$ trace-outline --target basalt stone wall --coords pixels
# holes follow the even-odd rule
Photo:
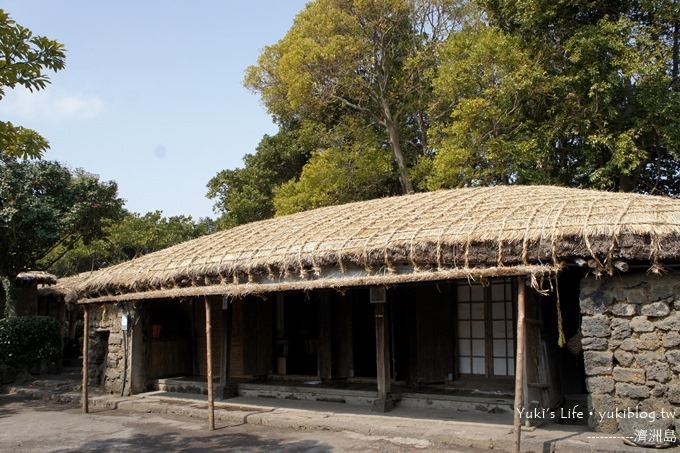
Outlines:
[[[122,311],[111,304],[90,306],[89,337],[89,364],[88,375],[90,385],[100,386],[107,392],[113,394],[119,394],[123,385],[124,359],[125,354],[123,333],[121,329],[121,319]]]
[[[587,277],[581,281],[580,303],[582,318],[581,327],[584,364],[589,395],[589,425],[598,431],[633,436],[641,430],[664,430],[679,428],[680,397],[680,276],[668,273],[661,276],[642,274],[625,274],[607,278]]]

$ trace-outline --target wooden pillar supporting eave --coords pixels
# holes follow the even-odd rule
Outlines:
[[[215,430],[214,415],[214,405],[213,382],[212,357],[211,330],[212,330],[211,321],[211,317],[209,297],[205,296],[204,298],[205,310],[206,332],[206,351],[207,373],[208,406],[208,420],[209,430]]]
[[[84,314],[83,325],[83,329],[82,372],[82,393],[81,404],[83,413],[89,413],[88,377],[89,359],[88,355],[89,349],[89,305],[83,305]]]
[[[517,308],[517,331],[516,335],[517,343],[515,373],[515,389],[514,412],[513,435],[514,439],[513,444],[513,453],[519,453],[521,441],[521,412],[524,408],[523,405],[524,395],[525,351],[526,347],[525,342],[525,319],[526,289],[524,277],[517,278],[518,285]]]

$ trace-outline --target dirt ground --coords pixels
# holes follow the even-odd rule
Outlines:
[[[173,416],[115,410],[97,410],[89,414],[82,414],[79,405],[79,371],[67,370],[61,375],[41,377],[18,386],[10,386],[3,389],[5,393],[0,396],[0,451],[29,452],[122,451],[197,451],[273,452],[350,452],[383,451],[396,452],[449,451],[423,440],[367,436],[352,432],[300,431],[248,424],[218,425],[215,431],[207,431],[204,420]]]

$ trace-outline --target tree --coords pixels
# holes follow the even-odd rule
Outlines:
[[[446,187],[542,182],[541,174],[536,170],[542,161],[534,118],[542,113],[541,90],[546,78],[538,58],[530,55],[521,45],[518,39],[485,24],[464,29],[450,37],[440,53],[441,61],[439,71],[433,82],[434,100],[431,106],[432,116],[442,119],[433,127],[433,142],[436,153],[426,175],[426,187],[431,190]]]
[[[467,2],[388,0],[379,1],[361,0],[317,0],[310,3],[296,18],[294,24],[283,39],[263,51],[256,65],[248,69],[245,84],[260,94],[267,108],[280,123],[293,120],[308,119],[324,124],[330,129],[337,124],[338,115],[349,114],[363,118],[365,128],[379,127],[385,136],[375,145],[381,148],[381,142],[388,142],[403,194],[414,191],[408,168],[427,147],[427,126],[426,103],[429,98],[429,79],[436,47],[459,22],[459,8],[453,7]],[[404,139],[414,132],[419,136],[412,140]]]
[[[64,68],[65,62],[65,52],[62,44],[42,36],[36,36],[28,29],[16,23],[4,10],[0,9],[0,100],[4,97],[6,88],[14,89],[18,84],[32,91],[43,90],[50,81],[45,72],[49,70],[58,71]],[[35,131],[7,122],[0,121],[0,155],[39,158],[49,146],[47,141]]]
[[[81,239],[74,247],[64,250],[63,246],[54,249],[42,261],[51,265],[45,268],[59,276],[63,276],[95,270],[135,258],[215,231],[216,226],[209,218],[195,222],[191,217],[181,216],[163,217],[159,210],[142,215],[127,212],[119,219],[104,227],[103,234],[100,238],[87,242]]]
[[[208,182],[208,197],[216,200],[214,207],[215,211],[224,213],[218,221],[220,228],[227,228],[257,220],[273,217],[274,213],[273,194],[275,188],[285,182],[298,177],[318,141],[319,126],[309,122],[299,125],[282,126],[276,135],[263,137],[254,154],[248,154],[243,158],[244,168],[222,170]]]
[[[102,236],[106,225],[112,220],[121,217],[123,201],[118,197],[116,184],[112,182],[102,182],[94,175],[78,170],[73,172],[56,162],[44,161],[28,161],[0,155],[0,257],[0,274],[6,292],[11,293],[14,277],[21,271],[32,269],[55,249],[68,250],[80,241],[88,243]],[[59,255],[52,255],[53,260],[59,259]]]
[[[543,102],[544,108],[527,117],[536,124],[536,135],[543,157],[540,170],[549,180],[564,184],[619,190],[679,194],[678,165],[680,138],[677,118],[680,113],[680,97],[678,78],[678,58],[680,5],[674,0],[603,2],[577,1],[563,2],[484,0],[483,4],[492,25],[518,40],[527,54],[540,56],[540,66],[547,78],[533,102]]]
[[[291,179],[275,188],[273,202],[276,215],[284,215],[320,207],[379,197],[391,194],[398,184],[393,176],[392,165],[389,155],[379,146],[373,130],[359,128],[352,117],[345,117],[341,123],[323,136],[323,147],[316,150],[303,168],[299,178]]]

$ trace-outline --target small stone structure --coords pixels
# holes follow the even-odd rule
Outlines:
[[[581,326],[583,353],[589,399],[590,426],[601,432],[612,433],[619,432],[625,436],[635,436],[640,430],[665,433],[670,429],[678,430],[680,422],[680,277],[671,272],[661,276],[646,274],[626,274],[600,279],[591,276],[583,279],[581,285],[580,303],[582,318]]]
[[[121,328],[121,316],[122,312],[113,305],[102,305],[90,307],[90,319],[88,331],[90,335],[89,360],[89,366],[88,375],[90,384],[97,386],[101,385],[105,391],[114,394],[120,393],[123,385],[124,362],[125,356],[124,337]]]

